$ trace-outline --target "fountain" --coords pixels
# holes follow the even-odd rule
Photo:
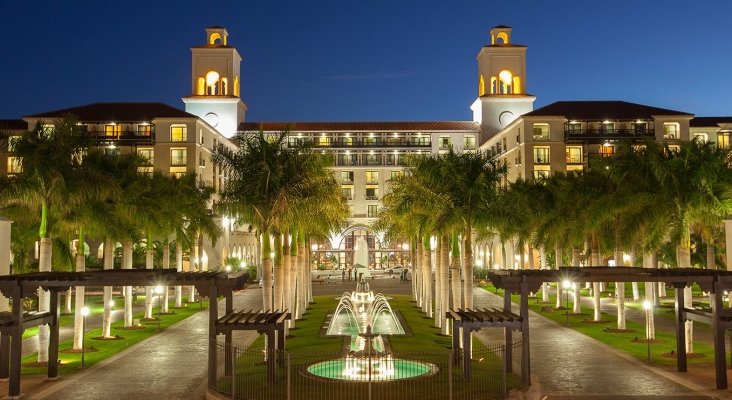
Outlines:
[[[403,335],[405,332],[399,320],[395,315],[386,297],[382,293],[375,294],[371,291],[368,283],[361,277],[354,292],[345,292],[340,296],[338,304],[328,326],[327,335],[349,336],[350,340],[344,358],[316,363],[307,368],[308,373],[322,378],[373,382],[412,378],[436,372],[436,367],[431,364],[394,358],[386,345],[382,335]]]

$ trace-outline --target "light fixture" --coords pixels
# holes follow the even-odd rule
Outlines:
[[[108,305],[111,309],[112,308],[116,305],[115,304],[114,300],[109,300]]]
[[[513,79],[512,73],[508,70],[503,70],[499,72],[499,79],[506,85],[508,85],[512,83],[512,77]]]
[[[90,311],[89,307],[84,306],[81,310],[81,315],[85,317],[89,315]]]

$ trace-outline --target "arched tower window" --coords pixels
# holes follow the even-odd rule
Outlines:
[[[220,79],[220,87],[219,94],[224,95],[228,95],[228,79],[224,77]]]
[[[513,75],[510,70],[505,69],[500,71],[498,76],[500,81],[500,94],[512,94],[513,92],[512,88],[513,84]]]
[[[205,93],[205,78],[203,77],[199,77],[197,78],[196,95],[204,95]]]
[[[238,75],[236,75],[234,81],[234,96],[239,97],[240,97],[240,84],[239,80]]]
[[[499,92],[499,90],[497,78],[496,76],[492,76],[490,86],[491,84],[491,94],[498,94]]]
[[[496,37],[496,40],[497,44],[509,44],[509,38],[507,33],[505,32],[499,32]]]
[[[221,45],[222,43],[222,38],[219,32],[214,32],[210,34],[209,39],[209,45]]]
[[[521,86],[521,80],[519,76],[513,76],[513,81],[512,85],[513,93],[516,94],[520,94],[522,93]]]
[[[486,92],[485,87],[485,80],[483,75],[481,73],[479,81],[479,96],[481,96],[485,95]]]
[[[219,85],[219,74],[215,71],[210,71],[205,75],[206,89],[206,95],[216,95],[220,94]]]

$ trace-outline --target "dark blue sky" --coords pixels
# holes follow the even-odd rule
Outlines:
[[[0,118],[14,118],[34,113],[102,101],[161,101],[182,109],[181,97],[190,94],[190,47],[205,42],[204,27],[223,24],[230,32],[229,44],[237,47],[242,55],[242,95],[249,107],[247,121],[284,120],[316,121],[379,120],[470,120],[470,106],[477,92],[475,55],[487,41],[490,27],[501,24],[513,26],[513,42],[528,45],[527,91],[537,96],[536,108],[558,100],[619,99],[690,112],[699,115],[732,115],[732,30],[729,25],[732,1],[633,0],[597,1],[382,0],[352,1],[237,0],[231,1],[4,1],[0,2],[0,75],[3,81],[0,102]]]

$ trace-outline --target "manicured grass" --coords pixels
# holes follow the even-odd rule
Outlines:
[[[112,356],[129,347],[158,333],[157,326],[157,321],[142,321],[143,329],[135,330],[119,329],[124,326],[124,321],[117,321],[112,324],[112,334],[122,337],[116,340],[102,340],[94,339],[101,336],[101,329],[97,327],[91,328],[84,334],[84,349],[94,348],[98,351],[85,351],[85,367],[89,367]],[[73,339],[71,338],[60,343],[59,348],[59,375],[67,375],[80,371],[81,353],[65,353],[64,349],[72,349]],[[172,325],[201,311],[200,305],[196,303],[189,303],[187,307],[169,309],[175,314],[164,314],[160,316],[160,333]],[[30,367],[25,365],[37,361],[37,355],[34,353],[24,357],[21,362],[23,366],[21,374],[47,374],[47,367]],[[134,319],[143,319],[144,311],[134,314]],[[209,305],[206,299],[203,303],[204,310]]]
[[[103,300],[102,296],[86,296],[86,306],[89,307],[90,312],[90,316],[102,314],[104,310]],[[74,302],[72,302],[72,309],[71,313],[61,313],[59,320],[59,325],[60,327],[72,325],[74,322]],[[38,326],[27,329],[23,333],[23,339],[32,337],[38,334]],[[113,297],[117,308],[124,304],[124,297]],[[62,309],[65,309],[65,298],[63,295],[60,302]],[[144,296],[138,296],[138,302],[141,297],[144,301]]]
[[[394,357],[431,363],[437,366],[436,372],[432,375],[412,379],[375,383],[375,389],[380,393],[410,393],[410,398],[429,399],[446,399],[450,376],[449,360],[451,344],[451,337],[441,335],[432,318],[425,316],[409,296],[399,295],[389,299],[392,309],[397,310],[407,322],[410,335],[390,336],[389,340]],[[344,337],[320,337],[321,329],[328,313],[332,313],[338,303],[333,296],[316,296],[302,319],[297,321],[286,342],[286,347],[292,372],[290,377],[293,389],[309,398],[321,398],[326,393],[328,398],[360,394],[367,383],[314,378],[307,375],[307,367],[316,362],[343,358]],[[287,381],[286,368],[277,368],[275,385],[267,384],[266,366],[263,355],[263,338],[261,337],[241,353],[236,361],[237,393],[245,396],[250,395],[263,398],[273,398],[284,393]],[[463,379],[462,370],[456,366],[451,372],[456,396],[475,396],[498,392],[502,389],[501,358],[474,339],[473,381],[467,385]],[[221,378],[218,387],[224,393],[231,393],[231,378]],[[508,388],[520,385],[520,377],[508,374]]]
[[[581,306],[581,315],[566,314],[564,309],[554,309],[556,298],[554,289],[550,289],[550,304],[540,303],[541,295],[540,291],[537,298],[531,298],[529,302],[529,309],[550,319],[620,350],[641,360],[647,360],[647,344],[645,340],[645,324],[626,319],[626,328],[630,332],[614,332],[617,325],[617,316],[613,314],[601,313],[601,323],[592,322],[594,313],[593,308]],[[661,329],[656,324],[656,339],[651,344],[651,364],[663,366],[675,365],[677,358],[669,356],[671,352],[676,350],[676,344],[674,332]],[[714,362],[712,347],[702,343],[694,342],[694,352],[698,355],[688,358],[689,365],[711,366]],[[666,307],[654,309],[655,318],[673,318],[673,310]],[[504,291],[489,284],[480,286],[484,289],[502,296]],[[696,323],[694,328],[709,329],[705,324]],[[512,301],[518,305],[520,299],[518,295],[512,295]],[[626,302],[627,306],[637,307],[636,302]],[[548,306],[553,311],[541,311]],[[562,307],[566,303],[562,297]],[[637,337],[639,341],[633,341]]]

